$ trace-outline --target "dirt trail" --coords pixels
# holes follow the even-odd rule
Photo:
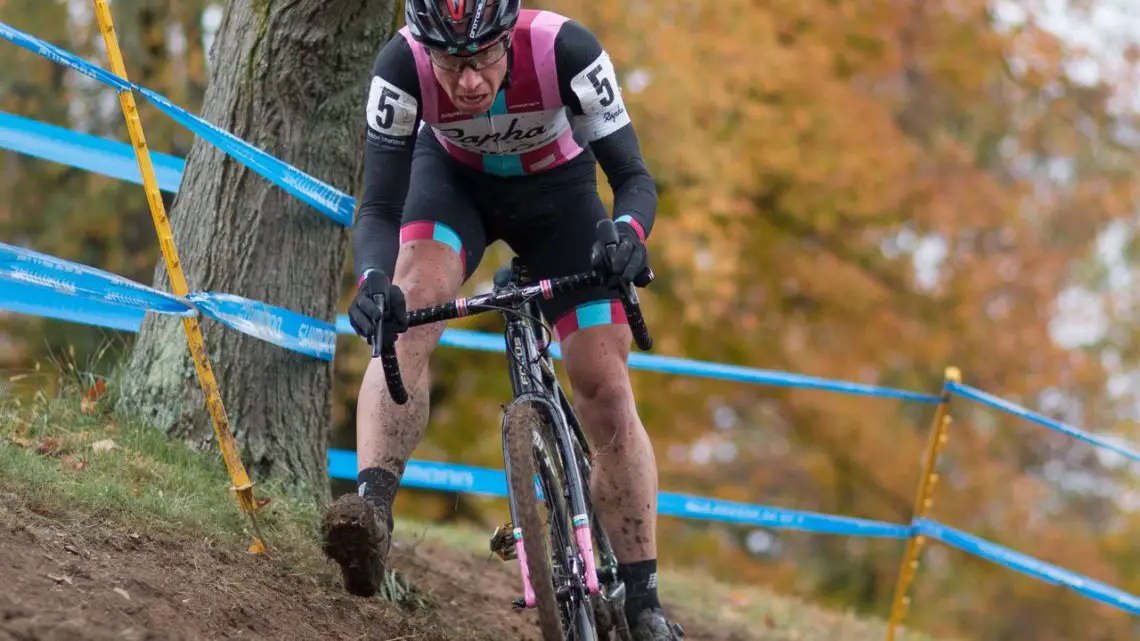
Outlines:
[[[450,549],[434,541],[394,543],[391,565],[406,574],[435,602],[435,609],[411,614],[379,598],[363,599],[348,596],[329,572],[321,576],[283,561],[260,559],[212,541],[185,536],[158,536],[117,528],[97,519],[66,529],[49,514],[19,503],[13,495],[0,492],[0,641],[116,641],[225,639],[427,641],[450,641],[458,639],[538,641],[533,613],[511,612],[509,605],[518,587],[515,566]],[[754,636],[715,630],[709,623],[680,617],[689,640],[746,641]]]

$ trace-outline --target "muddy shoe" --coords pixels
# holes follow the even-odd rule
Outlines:
[[[684,637],[684,632],[679,624],[669,622],[665,616],[662,609],[656,608],[650,608],[641,612],[636,620],[631,626],[631,633],[634,641],[681,641]]]
[[[364,499],[354,494],[347,494],[340,497],[327,511],[322,524],[323,552],[340,565],[345,588],[351,594],[363,597],[375,596],[381,584],[390,544],[390,532],[387,515],[379,514],[380,510]]]

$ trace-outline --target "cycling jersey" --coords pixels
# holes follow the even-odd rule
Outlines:
[[[421,125],[454,162],[491,180],[526,181],[576,160],[598,160],[614,193],[614,217],[629,223],[644,240],[652,230],[657,199],[655,187],[639,151],[639,145],[622,98],[613,63],[591,32],[572,20],[548,11],[523,10],[511,36],[509,77],[487,113],[474,116],[463,114],[453,105],[437,81],[426,51],[412,38],[406,27],[386,43],[375,60],[367,101],[363,196],[354,229],[354,265],[357,276],[374,267],[392,276],[399,247],[402,223],[440,214],[406,212],[413,154]],[[476,265],[467,260],[468,275]]]

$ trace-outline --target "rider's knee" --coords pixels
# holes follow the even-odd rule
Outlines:
[[[563,345],[567,367],[575,397],[591,404],[618,407],[632,401],[632,392],[627,363],[629,334],[627,326],[615,324],[579,329],[563,340]]]
[[[574,386],[575,395],[583,401],[602,409],[610,409],[614,410],[624,407],[632,401],[632,390],[628,376],[622,372],[607,368],[600,368],[594,376],[584,375],[579,385]]]
[[[461,259],[452,248],[433,240],[417,240],[406,243],[401,247],[400,256],[397,262],[393,282],[400,287],[405,295],[406,303],[409,310],[448,302],[456,297],[464,279],[463,265]]]

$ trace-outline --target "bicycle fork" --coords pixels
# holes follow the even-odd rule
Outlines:
[[[529,394],[515,402],[534,402],[545,411],[548,422],[556,431],[554,440],[560,448],[558,452],[546,452],[550,457],[558,459],[563,463],[573,535],[570,545],[577,547],[574,551],[581,561],[581,572],[588,595],[599,595],[601,590],[594,552],[591,523],[582,489],[582,479],[575,459],[565,457],[572,444],[565,424],[555,412],[553,404],[545,397]],[[519,559],[523,589],[522,605],[527,608],[535,607],[535,592],[531,580],[524,543],[527,533],[512,523],[498,527],[491,539],[491,550],[505,560],[515,558]],[[516,511],[515,498],[510,496],[512,515]],[[549,488],[539,487],[544,496]],[[561,588],[558,592],[560,598],[566,596]],[[552,537],[551,545],[555,544],[555,537]],[[568,460],[572,465],[564,465]]]

